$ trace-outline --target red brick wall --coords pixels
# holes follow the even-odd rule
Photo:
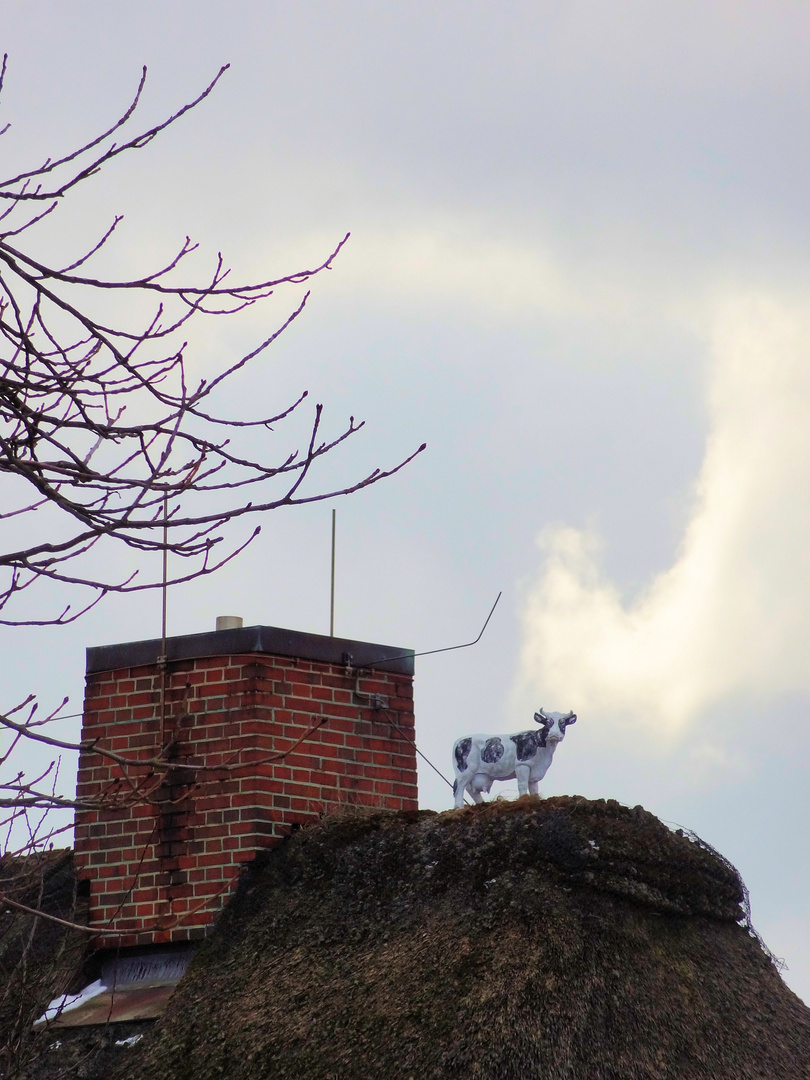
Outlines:
[[[288,657],[244,654],[174,661],[167,664],[165,708],[161,707],[161,675],[157,664],[88,674],[82,739],[99,739],[98,746],[139,761],[152,758],[169,743],[168,760],[195,768],[156,772],[148,767],[128,768],[129,782],[118,764],[92,750],[80,756],[77,799],[105,797],[110,809],[76,812],[75,847],[80,879],[90,883],[90,917],[92,926],[118,931],[106,945],[130,946],[191,939],[202,936],[231,890],[240,866],[287,834],[292,826],[315,820],[323,812],[347,804],[415,810],[417,806],[416,761],[413,740],[412,676],[379,671],[358,672],[338,665]],[[318,728],[283,760],[261,763],[264,756],[285,751],[318,722]],[[134,806],[131,781],[152,791],[152,800]],[[384,708],[372,709],[363,694],[384,695]]]

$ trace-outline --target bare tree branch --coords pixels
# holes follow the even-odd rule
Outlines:
[[[103,145],[131,121],[141,101],[145,71],[130,105],[110,127],[75,150],[0,182],[0,194],[18,214],[0,236],[0,475],[12,481],[0,518],[27,515],[32,524],[24,546],[0,550],[0,571],[7,574],[5,587],[0,582],[0,625],[64,624],[76,619],[105,594],[154,588],[162,582],[132,572],[116,579],[97,576],[104,548],[114,543],[139,553],[168,551],[188,564],[172,584],[212,573],[238,554],[248,541],[228,541],[227,526],[245,516],[351,494],[396,473],[416,455],[412,454],[388,468],[375,468],[348,484],[318,489],[313,479],[319,461],[363,428],[351,418],[339,433],[318,441],[324,424],[323,405],[315,406],[308,440],[300,452],[287,450],[276,460],[257,456],[248,437],[255,430],[274,431],[303,406],[306,391],[270,415],[234,418],[215,406],[230,380],[258,360],[304,310],[308,291],[261,341],[209,378],[189,387],[186,376],[187,341],[176,337],[193,320],[234,314],[274,296],[279,287],[304,284],[331,266],[348,238],[348,233],[319,265],[284,276],[233,285],[220,253],[205,281],[191,280],[183,273],[186,258],[198,247],[186,236],[171,259],[156,269],[124,281],[78,273],[112,240],[121,218],[118,214],[104,234],[60,268],[8,242],[34,225],[52,221],[69,193],[126,150],[140,150],[207,97],[227,68],[222,69],[200,95],[161,122],[121,142]],[[66,606],[49,616],[32,618],[26,591],[48,581],[89,591],[93,596],[78,607]],[[116,291],[157,300],[149,315],[111,325],[94,313],[97,299]],[[167,520],[160,511],[166,499],[172,506]],[[49,206],[31,213],[25,208],[45,202]],[[52,180],[74,166],[67,179]]]
[[[164,582],[142,571],[143,556],[162,552],[182,561],[167,579],[168,586],[212,574],[238,555],[259,534],[260,526],[240,531],[240,519],[354,493],[395,474],[425,448],[335,484],[318,481],[322,461],[361,431],[362,420],[330,426],[322,404],[315,405],[301,441],[284,436],[308,407],[306,389],[253,415],[235,415],[227,400],[235,381],[264,361],[270,348],[304,311],[312,279],[331,268],[349,237],[347,233],[318,264],[280,277],[264,275],[237,285],[220,251],[212,255],[206,272],[190,272],[199,246],[186,235],[164,263],[121,281],[96,273],[100,255],[120,240],[121,215],[66,257],[47,258],[47,238],[73,192],[122,155],[141,150],[208,97],[228,67],[224,66],[201,93],[160,122],[131,135],[146,81],[145,67],[132,100],[117,120],[75,149],[0,181],[0,482],[0,521],[7,531],[0,543],[0,626],[42,626],[71,624],[108,595],[156,588]],[[177,743],[150,748],[142,759],[119,754],[101,740],[70,741],[50,734],[65,703],[40,720],[32,696],[0,716],[0,804],[5,842],[0,860],[0,942],[13,924],[17,951],[14,986],[29,995],[14,1005],[14,1033],[0,1053],[0,1071],[29,1045],[35,1004],[55,978],[63,994],[81,937],[118,936],[118,931],[86,927],[62,907],[45,911],[44,883],[55,854],[45,849],[67,828],[64,811],[176,807],[201,783],[286,759],[327,720],[322,716],[288,745],[272,752],[244,747],[215,765],[175,758]],[[212,377],[197,378],[192,375],[194,327],[283,298],[285,288],[294,290],[253,346],[225,359]],[[94,796],[77,800],[60,793],[61,753],[106,758],[115,774]],[[58,965],[34,987],[26,965],[42,934],[61,934]],[[52,759],[31,778],[16,764],[33,745],[49,748]],[[50,600],[54,584],[78,595],[78,602],[55,601],[46,615],[35,604],[39,587]],[[112,548],[132,558],[118,575],[104,573],[105,553]],[[157,920],[156,929],[177,925],[218,899],[210,895],[189,912]],[[0,988],[0,1012],[8,1006],[13,983]],[[35,229],[40,246],[36,258],[27,247]],[[122,905],[137,885],[137,870]],[[7,70],[2,58],[0,92]]]

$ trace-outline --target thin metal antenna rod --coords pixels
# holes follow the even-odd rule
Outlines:
[[[335,561],[336,539],[336,510],[332,509],[331,555],[331,580],[330,603],[330,636],[334,637],[334,619],[335,597]]]
[[[166,711],[167,669],[167,589],[168,567],[168,492],[164,489],[163,498],[163,511],[164,515],[163,530],[162,575],[162,610],[161,633],[161,653],[158,659],[158,666],[160,673],[160,709],[161,745],[165,744]]]
[[[163,497],[163,510],[164,514],[163,535],[162,570],[162,630],[161,634],[162,642],[162,652],[165,657],[166,649],[167,625],[167,594],[168,530],[168,494],[164,490]]]
[[[502,590],[498,595],[488,615],[478,636],[472,641],[454,646],[418,652],[406,652],[379,659],[374,661],[374,666],[384,663],[403,658],[413,658],[421,656],[430,655],[470,647],[478,643],[483,635],[499,601],[502,595]]]

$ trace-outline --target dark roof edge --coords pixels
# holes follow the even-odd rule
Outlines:
[[[259,625],[197,634],[171,637],[166,640],[168,662],[211,656],[257,653],[296,658],[344,666],[348,663],[355,667],[370,667],[401,674],[414,675],[413,651],[396,647]],[[161,639],[141,641],[86,648],[86,670],[87,674],[123,668],[155,665],[161,652]]]

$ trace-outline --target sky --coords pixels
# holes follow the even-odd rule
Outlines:
[[[416,712],[419,748],[446,773],[453,739],[470,731],[507,732],[527,727],[537,706],[578,712],[541,791],[620,799],[696,832],[736,864],[750,890],[754,926],[784,961],[786,982],[810,1003],[810,884],[806,832],[810,746],[810,424],[809,201],[810,11],[805,4],[615,0],[517,3],[209,2],[0,2],[0,48],[10,56],[2,107],[4,174],[74,148],[124,111],[145,63],[150,71],[139,122],[149,125],[196,95],[224,63],[232,64],[212,97],[162,137],[93,178],[34,241],[55,258],[82,247],[119,212],[126,216],[105,267],[123,275],[160,262],[188,234],[200,243],[200,267],[221,251],[240,279],[275,276],[318,263],[351,231],[334,268],[315,279],[306,312],[233,388],[225,404],[238,417],[276,411],[307,388],[335,433],[351,414],[367,424],[326,466],[317,483],[345,482],[400,460],[424,441],[429,449],[396,477],[349,498],[269,515],[257,542],[217,577],[170,591],[169,633],[208,631],[219,614],[312,632],[329,632],[330,512],[338,509],[336,633],[421,651],[475,638],[499,591],[504,594],[482,641],[472,649],[417,659]],[[69,713],[80,710],[85,646],[158,636],[159,598],[115,596],[70,628],[2,630],[6,705],[34,691],[45,708],[70,695]],[[215,370],[282,322],[302,293],[292,286],[243,318],[199,327],[188,351],[201,375]],[[449,789],[427,767],[420,775],[420,802],[437,810],[452,804]],[[77,719],[59,725],[75,738]]]

